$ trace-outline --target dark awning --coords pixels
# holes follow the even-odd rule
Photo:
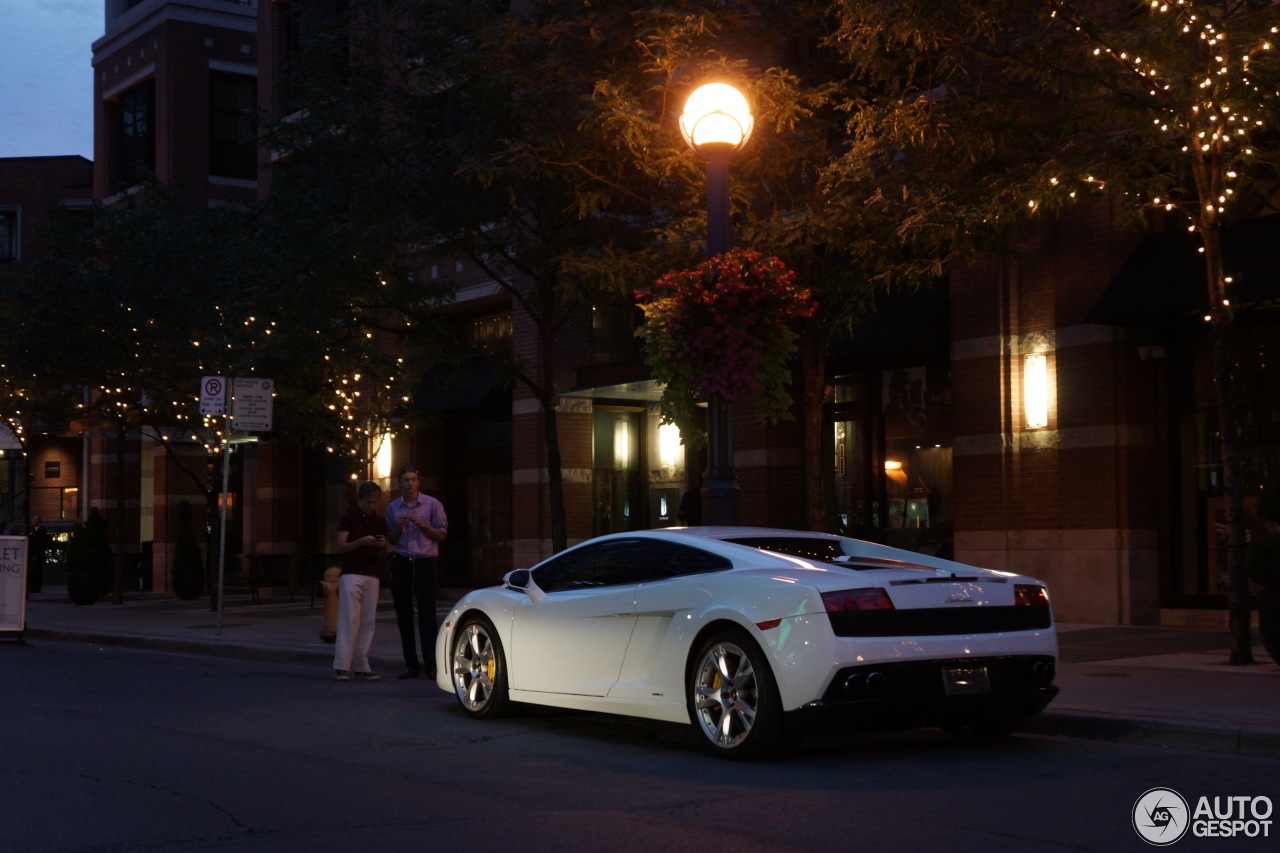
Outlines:
[[[1200,244],[1197,236],[1185,230],[1148,234],[1138,244],[1100,299],[1086,317],[1086,322],[1125,326],[1159,327],[1199,319],[1209,307],[1203,255],[1198,251]],[[1267,307],[1280,297],[1280,216],[1272,215],[1249,220],[1223,229],[1223,248],[1227,273],[1233,279],[1228,295],[1236,309]]]
[[[866,315],[853,329],[851,335],[832,342],[831,355],[865,356],[913,353],[928,353],[936,349],[946,351],[949,345],[949,296],[945,284],[940,282],[936,287],[911,291],[899,290],[877,294],[874,311]]]

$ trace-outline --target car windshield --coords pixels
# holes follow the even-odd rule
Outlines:
[[[845,555],[838,539],[832,539],[812,537],[760,536],[750,536],[725,540],[734,543],[802,558],[830,563]]]

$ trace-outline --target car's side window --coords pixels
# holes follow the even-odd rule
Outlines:
[[[541,566],[532,573],[538,586],[546,592],[574,589],[614,586],[641,582],[649,578],[649,564],[638,546],[646,544],[635,540],[610,540],[574,550]]]
[[[732,565],[730,560],[699,548],[649,539],[619,539],[593,544],[570,551],[543,564],[531,573],[539,588],[548,593],[565,590],[615,586],[729,569]]]
[[[732,568],[732,563],[729,559],[702,549],[668,542],[650,541],[643,544],[647,546],[645,555],[650,569],[650,579],[659,579],[712,572]]]
[[[650,562],[647,558],[647,547],[649,543],[643,540],[614,540],[601,544],[598,551],[597,576],[601,585],[620,585],[638,583],[648,580]]]
[[[560,590],[593,585],[591,580],[594,575],[595,556],[592,547],[571,551],[545,563],[532,571],[532,577],[537,586],[548,593]]]
[[[807,537],[768,536],[770,537],[747,537],[729,540],[735,543],[803,558],[831,562],[844,555],[838,540]]]

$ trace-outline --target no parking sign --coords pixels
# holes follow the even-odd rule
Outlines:
[[[207,376],[202,379],[201,386],[201,393],[200,414],[210,416],[219,416],[225,414],[226,408],[227,388],[228,384],[223,377],[215,376]]]

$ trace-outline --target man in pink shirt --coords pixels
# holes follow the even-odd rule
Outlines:
[[[427,678],[435,678],[434,645],[436,630],[436,565],[439,544],[447,538],[448,522],[442,502],[419,492],[419,474],[413,465],[405,465],[397,472],[401,496],[389,504],[386,511],[387,534],[392,553],[390,562],[392,594],[406,667],[399,677],[403,679],[419,677],[425,664]],[[420,662],[414,627],[414,604],[417,608],[418,625],[422,654]]]

